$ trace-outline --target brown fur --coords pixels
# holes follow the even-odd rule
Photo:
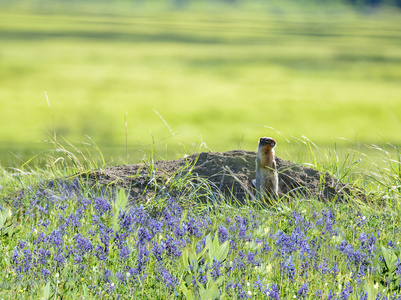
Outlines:
[[[271,138],[263,137],[259,139],[258,150],[256,160],[256,181],[255,185],[259,197],[266,199],[266,197],[278,197],[278,177],[274,155],[274,148],[276,144],[275,140]]]

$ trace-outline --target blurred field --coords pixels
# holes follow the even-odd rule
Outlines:
[[[365,14],[340,11],[336,13],[256,12],[241,13],[233,11],[212,13],[189,11],[142,12],[128,11],[117,14],[99,10],[89,14],[4,7],[0,11],[0,162],[4,166],[19,160],[12,153],[24,160],[44,149],[51,149],[51,144],[36,143],[53,135],[53,117],[58,139],[64,137],[69,141],[89,141],[84,135],[90,136],[99,146],[108,161],[112,158],[125,158],[125,132],[124,119],[127,112],[130,163],[142,158],[143,150],[149,151],[153,147],[159,155],[171,158],[201,150],[224,151],[239,148],[254,151],[259,135],[276,136],[280,146],[277,153],[285,158],[291,146],[269,126],[287,136],[306,136],[321,147],[331,147],[340,137],[360,143],[392,144],[399,145],[401,136],[401,13],[387,11]],[[51,110],[46,101],[45,90],[49,98]]]

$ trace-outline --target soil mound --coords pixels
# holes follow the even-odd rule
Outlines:
[[[203,178],[208,184],[216,195],[220,193],[229,197],[235,197],[241,204],[247,199],[254,199],[255,191],[251,182],[255,177],[255,168],[256,152],[236,150],[222,153],[214,152],[205,152],[194,154],[182,159],[166,161],[158,161],[151,165],[144,163],[138,164],[117,166],[91,172],[85,175],[87,179],[101,185],[121,186],[128,189],[133,200],[140,201],[149,199],[159,191],[167,189],[171,196],[177,183],[173,184],[171,178],[180,178],[185,177],[195,181]],[[275,157],[279,175],[279,188],[282,194],[291,197],[317,198],[329,201],[337,200],[344,201],[350,196],[356,196],[360,199],[365,200],[364,191],[343,183],[327,173],[321,173],[317,170]]]

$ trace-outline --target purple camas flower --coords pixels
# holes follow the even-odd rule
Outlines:
[[[340,295],[340,299],[343,300],[348,300],[350,296],[350,295],[353,291],[353,288],[349,285],[351,284],[347,283],[342,291],[341,291]]]
[[[238,238],[240,239],[247,240],[247,236],[246,233],[248,229],[246,225],[240,224],[239,227]]]
[[[329,210],[323,209],[321,213],[324,218],[325,227],[325,231],[330,233],[334,233],[333,226],[334,225],[336,221],[335,220],[335,216],[333,212]]]
[[[271,251],[270,244],[267,242],[265,242],[262,247],[261,249],[261,253],[264,254],[268,254],[265,252],[267,252]]]
[[[78,202],[79,202],[81,206],[79,207],[82,208],[84,210],[88,209],[92,204],[92,201],[88,198],[80,196],[79,198],[78,196]]]
[[[203,269],[199,268],[198,274],[197,277],[199,282],[203,284],[207,282],[207,277],[206,273]]]
[[[166,240],[165,245],[166,252],[168,256],[179,257],[180,257],[182,252],[181,251],[179,248],[179,241],[174,239],[172,236],[168,235]]]
[[[120,250],[120,254],[119,252],[120,258],[121,260],[125,260],[129,258],[128,257],[131,252],[131,251],[127,246],[123,246]]]
[[[108,257],[109,251],[108,247],[104,246],[97,245],[94,250],[94,253],[97,258],[102,261],[105,261]]]
[[[309,273],[308,272],[309,268],[309,264],[307,260],[303,259],[301,262],[301,265],[300,276],[307,278]]]
[[[91,252],[94,248],[89,238],[85,238],[80,234],[76,234],[74,238],[76,242],[76,249],[82,254]]]
[[[120,249],[126,245],[126,241],[129,235],[130,235],[129,232],[123,231],[117,231],[116,233],[115,231],[114,244]]]
[[[360,295],[360,296],[359,300],[367,300],[368,298],[368,294],[369,293],[365,292],[362,291]]]
[[[315,299],[321,299],[322,295],[322,291],[319,289],[320,290],[316,290],[314,295],[315,297]]]
[[[76,264],[82,264],[82,256],[78,253],[76,253],[73,258],[73,262],[74,266]]]
[[[141,226],[138,230],[138,237],[137,244],[140,245],[144,245],[152,239],[153,237],[148,231],[148,230],[142,227]]]
[[[298,296],[301,298],[306,298],[306,297],[308,293],[309,285],[310,284],[306,283],[304,284],[299,288],[298,292]]]
[[[233,294],[235,295],[237,299],[242,299],[249,298],[249,296],[247,293],[246,289],[244,289],[242,284],[243,283],[239,282],[236,284],[230,283],[227,287],[228,290],[233,290]]]
[[[259,290],[260,292],[262,289],[262,283],[259,277],[259,276],[258,274],[257,279],[254,283],[254,287],[253,285],[254,288]]]
[[[64,265],[66,259],[65,258],[64,253],[63,255],[63,251],[60,247],[56,252],[54,256],[54,260],[57,264],[58,267],[62,267],[60,266]]]
[[[173,290],[178,284],[178,280],[174,277],[172,276],[168,270],[164,268],[160,268],[159,271],[161,275],[163,281],[167,287],[171,290]]]
[[[293,239],[282,231],[278,230],[274,236],[273,235],[274,242],[277,247],[282,255],[289,254],[295,251],[296,251],[296,246]]]
[[[118,271],[115,275],[115,276],[117,279],[117,280],[121,281],[125,281],[125,279],[126,279],[124,274],[122,272]]]
[[[186,228],[180,227],[177,223],[177,225],[174,229],[174,233],[177,238],[182,239],[186,232]],[[186,227],[185,224],[184,226]]]
[[[204,226],[204,224],[198,220],[195,219],[195,218],[188,216],[186,222],[184,222],[183,226],[189,234],[190,236],[194,236],[198,238],[202,236],[202,229]]]
[[[110,244],[110,240],[112,239],[114,232],[112,228],[107,228],[103,226],[101,226],[100,231],[100,241],[104,244],[105,248],[108,248]]]
[[[330,290],[329,289],[329,294],[327,298],[327,300],[331,300],[334,299],[335,295],[335,293],[334,293]]]
[[[146,263],[148,262],[149,258],[149,251],[148,251],[146,246],[139,246],[138,249],[138,253],[137,264],[134,270],[133,269],[134,274],[139,275],[144,271]]]
[[[81,217],[79,213],[73,214],[75,213],[72,213],[67,217],[66,222],[68,226],[70,226],[75,229],[79,228],[81,225],[80,221]]]
[[[62,238],[62,232],[59,230],[53,230],[50,234],[48,238],[50,244],[56,248],[58,248],[63,246],[64,242]]]
[[[110,203],[108,199],[105,197],[96,197],[94,200],[94,208],[97,213],[101,216],[104,214],[108,214],[110,213],[112,208]]]
[[[222,268],[222,263],[217,261],[213,260],[212,264],[211,273],[212,278],[215,280],[221,275],[222,275],[221,266]]]
[[[248,251],[247,258],[248,264],[253,265],[260,265],[259,261],[256,261],[255,259],[256,254],[257,256],[257,252],[254,252],[254,253],[250,251]]]
[[[181,217],[182,211],[181,207],[178,205],[176,201],[175,201],[171,198],[168,199],[169,210],[174,217],[179,218]]]
[[[135,217],[132,208],[127,212],[120,212],[119,215],[118,220],[121,232],[122,231],[129,231],[131,228],[135,223]]]
[[[42,275],[46,278],[49,274],[50,276],[50,271],[48,269],[44,268],[42,270]]]
[[[17,247],[18,249],[22,249],[26,247],[27,245],[28,244],[24,241],[20,240],[18,243]]]
[[[293,283],[293,281],[295,274],[295,266],[292,258],[291,256],[283,263],[281,263],[281,268],[280,268],[282,273],[284,273]]]
[[[318,265],[317,268],[319,270],[321,270],[322,274],[325,274],[329,272],[328,264],[327,264],[326,260],[322,260],[324,261]]]
[[[238,270],[244,272],[246,268],[246,264],[244,263],[243,258],[243,256],[240,250],[239,255],[240,256],[235,257],[234,261],[233,262],[233,268]]]
[[[229,227],[229,231],[232,233],[236,232],[237,228],[237,224],[235,223],[234,223]]]
[[[337,248],[341,252],[346,256],[346,260],[350,263],[351,263],[351,266],[359,267],[362,264],[366,264],[366,254],[365,254],[358,250],[354,250],[353,248],[347,241],[343,240]]]
[[[375,247],[376,242],[376,238],[372,232],[370,235],[369,235],[365,233],[361,233],[359,240],[361,244],[361,249],[365,251],[369,255],[373,256],[376,249],[376,245]]]
[[[221,226],[218,229],[218,234],[220,243],[224,243],[228,238],[229,237],[229,233],[227,229],[225,228],[227,227]]]
[[[278,300],[282,297],[280,297],[280,292],[277,285],[275,284],[273,284],[271,288],[267,291],[267,295],[270,299],[274,300]]]
[[[153,236],[154,236],[158,233],[161,233],[162,231],[163,223],[153,219],[149,219],[148,223],[148,227],[152,235]]]
[[[47,228],[50,223],[50,221],[48,220],[44,221],[39,222],[39,225],[44,227]]]
[[[395,266],[395,272],[394,270],[395,274],[396,274],[401,277],[401,262],[399,257],[397,260],[397,262]]]
[[[38,261],[40,263],[44,266],[46,265],[48,260],[50,257],[50,251],[47,249],[43,248],[39,248],[37,251]]]
[[[105,271],[104,269],[103,277],[103,281],[108,282],[110,282],[110,277],[112,276],[112,272],[106,269]]]
[[[167,224],[167,228],[171,231],[174,231],[175,228],[180,226],[180,219],[177,218],[173,215],[167,210],[164,210],[163,213],[163,221],[166,226]]]
[[[330,271],[330,274],[334,277],[336,277],[339,271],[336,259],[334,263],[334,264]]]

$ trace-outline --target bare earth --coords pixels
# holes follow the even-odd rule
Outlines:
[[[252,181],[255,177],[255,166],[256,152],[236,150],[223,153],[215,152],[204,152],[192,155],[182,159],[167,161],[158,161],[154,163],[153,169],[144,163],[140,164],[126,165],[112,167],[102,170],[93,171],[85,175],[87,179],[99,185],[122,186],[130,191],[131,198],[135,201],[147,201],[158,192],[167,190],[170,194],[174,194],[174,184],[171,178],[178,178],[187,176],[190,171],[190,178],[196,181],[203,177],[211,187],[214,193],[230,197],[235,197],[241,204],[247,199],[254,199],[255,190],[252,185]],[[355,187],[344,184],[327,173],[323,174],[314,169],[290,162],[276,157],[276,161],[279,174],[279,188],[282,196],[292,197],[299,196],[309,199],[313,198],[330,201],[345,201],[349,196],[356,197],[362,200],[366,200],[364,191]]]

